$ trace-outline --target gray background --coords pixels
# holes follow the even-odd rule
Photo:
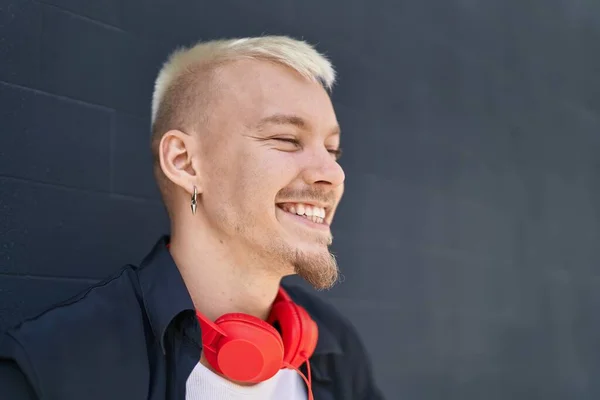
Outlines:
[[[129,262],[137,263],[168,225],[151,174],[148,146],[150,102],[153,80],[162,61],[173,47],[200,39],[281,33],[310,41],[333,60],[341,76],[333,97],[343,131],[347,192],[335,225],[335,246],[346,281],[323,295],[354,321],[372,355],[377,379],[390,399],[591,399],[600,397],[598,339],[599,274],[600,132],[600,8],[596,0],[421,0],[417,1],[349,0],[207,1],[191,0],[0,0],[0,329],[77,292]]]

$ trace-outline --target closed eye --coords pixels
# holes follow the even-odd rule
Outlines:
[[[271,139],[281,143],[276,145],[276,148],[282,151],[289,152],[294,152],[302,148],[300,141],[298,139],[292,138],[276,137]]]
[[[328,149],[328,152],[333,155],[336,161],[340,159],[342,155],[342,149],[340,148],[336,149]]]
[[[284,142],[289,143],[291,143],[299,146],[300,144],[300,143],[297,139],[289,138],[272,138],[275,140]]]
[[[300,141],[294,138],[273,138],[271,139],[279,141],[281,142],[293,144],[294,146],[299,147],[301,146]],[[336,149],[327,149],[328,152],[333,156],[336,161],[340,159],[342,155],[342,151],[341,147]]]

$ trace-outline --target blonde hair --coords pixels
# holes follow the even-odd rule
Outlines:
[[[158,146],[163,135],[170,129],[182,129],[193,120],[198,121],[198,115],[202,113],[202,106],[208,104],[209,86],[196,74],[201,71],[208,71],[221,64],[242,59],[266,60],[284,65],[296,71],[307,79],[320,83],[326,89],[331,91],[336,79],[336,74],[331,62],[308,43],[285,36],[263,36],[259,37],[226,39],[199,42],[191,47],[177,49],[168,58],[159,72],[155,82],[152,100],[151,118],[152,136],[152,150],[155,161],[155,173],[161,191],[165,197],[164,177],[158,163]]]
[[[332,65],[326,57],[318,52],[309,43],[284,36],[261,36],[263,37],[243,38],[199,42],[192,47],[178,49],[171,54],[160,71],[155,82],[152,100],[152,125],[156,122],[157,117],[167,92],[174,82],[183,75],[193,71],[194,67],[208,66],[234,60],[245,58],[269,60],[283,64],[295,70],[306,78],[320,83],[330,91],[335,82],[336,74]]]

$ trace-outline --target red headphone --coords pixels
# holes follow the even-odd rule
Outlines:
[[[305,309],[294,303],[284,289],[280,288],[267,321],[242,313],[231,313],[223,315],[213,322],[200,313],[196,312],[202,332],[203,351],[208,362],[214,370],[233,381],[252,383],[259,383],[272,377],[282,368],[298,369],[303,363],[308,361],[315,349],[318,337],[318,328]],[[308,386],[310,391],[310,371]]]

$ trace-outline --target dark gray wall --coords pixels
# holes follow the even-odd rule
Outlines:
[[[150,99],[153,77],[171,48],[200,39],[280,32],[309,40],[330,56],[341,74],[334,98],[344,134],[347,193],[335,225],[336,247],[346,282],[324,295],[355,322],[372,354],[377,378],[390,399],[588,399],[600,397],[599,321],[600,276],[598,272],[600,227],[600,114],[600,6],[593,0],[500,1],[434,0],[406,1],[241,1],[155,0],[43,0],[0,0],[0,329],[61,300],[129,262],[137,262],[167,225],[150,172],[148,147]]]

